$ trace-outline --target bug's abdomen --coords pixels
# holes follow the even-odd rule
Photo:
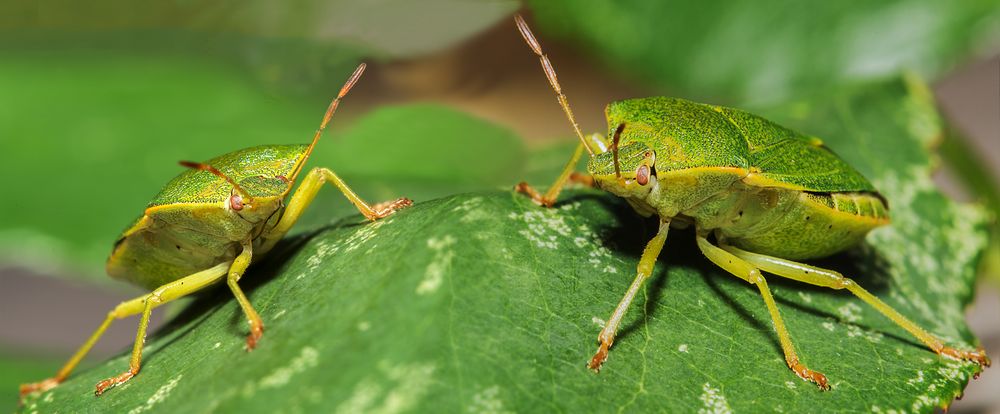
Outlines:
[[[231,259],[236,256],[238,243],[198,230],[172,225],[145,216],[146,222],[140,222],[141,227],[130,233],[117,243],[107,263],[107,272],[112,278],[120,279],[150,290],[172,281]]]
[[[749,200],[742,204],[743,217],[739,217],[740,210],[736,214],[737,218],[732,225],[719,227],[718,232],[730,244],[749,251],[795,260],[824,257],[841,251],[861,241],[870,230],[889,223],[887,206],[878,195],[870,193],[816,193],[786,190],[760,191],[748,196]]]

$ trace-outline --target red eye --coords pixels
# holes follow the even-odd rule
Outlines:
[[[243,201],[241,196],[237,194],[233,194],[230,198],[229,203],[231,209],[237,211],[242,210],[244,206]]]
[[[636,182],[640,185],[644,185],[648,184],[650,175],[650,168],[646,165],[642,165],[637,169],[636,176]]]

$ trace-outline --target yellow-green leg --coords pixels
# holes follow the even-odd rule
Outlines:
[[[253,307],[239,286],[238,282],[251,262],[252,258],[252,241],[247,241],[242,244],[243,249],[240,255],[235,258],[229,269],[227,279],[227,284],[236,298],[247,318],[250,326],[250,331],[247,337],[247,350],[250,351],[256,347],[257,342],[261,337],[264,329],[262,320],[257,312]]]
[[[558,177],[548,189],[544,195],[540,193],[528,183],[523,181],[515,186],[515,191],[527,195],[536,203],[545,207],[550,207],[554,205],[557,200],[558,196],[567,183],[571,182],[581,184],[592,188],[595,184],[592,176],[574,171],[586,148],[583,144],[579,144],[576,149]],[[585,138],[589,146],[596,148],[603,152],[607,150],[607,144],[600,134],[593,134]]]
[[[669,228],[669,220],[662,220],[657,233],[647,244],[637,267],[637,275],[597,338],[600,343],[599,348],[588,364],[588,368],[598,371],[607,358],[609,348],[613,344],[617,331],[622,319],[642,284],[650,277],[657,258],[665,242]]]
[[[126,381],[139,371],[141,360],[141,353],[149,318],[152,308],[199,290],[216,281],[225,275],[230,263],[226,262],[211,268],[198,272],[162,286],[149,294],[121,303],[110,312],[100,326],[57,373],[54,377],[32,384],[25,384],[20,387],[20,392],[22,396],[32,392],[49,390],[65,380],[103,334],[112,321],[141,313],[143,315],[138,329],[131,359],[129,371],[118,376],[98,383],[96,392],[98,395],[108,388]]]
[[[795,351],[790,335],[787,330],[766,281],[756,267],[733,254],[711,244],[702,234],[698,234],[697,243],[703,254],[711,261],[728,272],[758,287],[770,314],[782,348],[788,366],[802,379],[816,383],[823,390],[829,389],[827,378],[822,373],[808,369],[799,359]]]
[[[839,290],[845,289],[864,301],[925,344],[936,353],[957,359],[974,361],[982,366],[990,366],[990,361],[983,350],[971,351],[960,350],[944,345],[942,341],[914,323],[853,281],[838,272],[788,260],[749,252],[731,246],[723,245],[723,249],[765,271],[779,276],[815,285]]]
[[[515,186],[515,191],[525,194],[538,204],[545,207],[550,207],[555,204],[559,194],[564,186],[573,178],[580,180],[584,180],[579,175],[574,178],[574,172],[575,168],[583,154],[585,147],[580,143],[559,175],[543,196],[524,180]]]
[[[369,220],[373,221],[387,216],[399,209],[412,205],[412,201],[404,197],[391,201],[370,205],[362,199],[339,177],[331,170],[324,168],[314,168],[306,176],[289,201],[281,218],[277,225],[265,235],[265,239],[258,248],[262,251],[267,251],[284,236],[299,218],[305,209],[314,199],[318,191],[326,182],[336,186],[352,204]]]

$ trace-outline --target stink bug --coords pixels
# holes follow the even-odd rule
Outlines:
[[[171,180],[149,204],[142,215],[123,232],[115,244],[106,266],[109,275],[151,290],[149,294],[121,303],[110,312],[96,331],[52,378],[21,386],[20,395],[49,389],[63,382],[103,333],[113,320],[137,314],[142,314],[128,370],[117,376],[100,382],[95,386],[97,395],[134,377],[139,371],[149,317],[153,308],[216,283],[224,278],[248,319],[250,331],[246,341],[248,351],[253,350],[263,334],[262,320],[237,283],[249,265],[269,252],[294,224],[325,182],[336,186],[368,220],[377,220],[411,204],[410,199],[402,198],[386,203],[370,205],[357,196],[335,173],[325,168],[312,168],[286,204],[285,199],[341,100],[362,75],[366,65],[360,64],[330,104],[310,145],[265,145],[238,150],[201,163],[182,161],[183,166],[192,168]]]
[[[695,226],[698,249],[714,264],[757,287],[767,307],[789,368],[802,379],[813,382],[822,390],[830,389],[824,374],[807,368],[798,356],[762,272],[832,289],[845,289],[866,302],[940,355],[990,366],[990,362],[983,350],[969,351],[949,347],[853,281],[834,271],[796,262],[831,255],[860,242],[871,229],[889,224],[888,204],[867,179],[825,147],[819,139],[798,133],[746,112],[735,109],[663,97],[629,99],[608,104],[606,113],[611,141],[597,135],[585,137],[576,122],[550,62],[521,16],[515,17],[518,30],[539,59],[560,104],[581,142],[563,171],[544,196],[522,181],[515,189],[543,206],[553,205],[562,187],[573,177],[573,169],[586,149],[590,157],[587,168],[595,186],[624,198],[640,215],[660,217],[658,231],[646,246],[639,261],[637,275],[598,336],[599,348],[587,365],[597,372],[606,360],[622,318],[640,287],[650,276],[670,227]]]

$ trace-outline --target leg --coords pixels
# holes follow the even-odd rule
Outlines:
[[[200,290],[217,281],[225,274],[226,269],[230,267],[231,262],[224,262],[209,269],[187,276],[164,285],[145,296],[125,303],[131,315],[141,308],[142,314],[131,357],[129,370],[115,377],[104,380],[97,384],[95,394],[100,395],[108,389],[126,382],[138,373],[141,365],[142,350],[145,340],[149,317],[153,308]]]
[[[243,244],[243,251],[235,259],[229,269],[227,280],[228,285],[248,319],[250,327],[250,332],[247,338],[247,350],[250,351],[254,349],[263,332],[263,324],[260,317],[238,285],[238,282],[251,262],[252,256],[252,242],[248,241]]]
[[[515,191],[526,194],[536,203],[545,207],[551,207],[556,201],[559,194],[564,186],[571,178],[584,150],[583,144],[579,144],[570,159],[564,167],[562,171],[555,181],[544,195],[539,194],[536,190],[527,183],[523,181],[515,186]]]
[[[57,373],[54,377],[32,384],[21,385],[20,391],[22,396],[32,392],[45,391],[54,387],[65,380],[98,340],[113,320],[120,319],[143,312],[143,318],[140,323],[129,371],[116,378],[127,376],[131,377],[139,370],[142,342],[144,341],[149,313],[153,307],[201,289],[222,277],[229,266],[228,262],[191,275],[161,287],[152,293],[143,296],[120,304],[110,312],[102,324]],[[115,384],[110,383],[103,388],[98,387],[98,394],[108,387]],[[126,378],[119,382],[125,382]]]
[[[312,202],[322,185],[328,182],[338,188],[353,205],[369,220],[373,221],[387,216],[399,209],[412,205],[412,201],[406,198],[400,198],[396,200],[371,206],[354,193],[343,180],[330,170],[325,168],[315,168],[310,171],[291,198],[278,224],[268,232],[267,239],[260,247],[263,251],[269,250],[276,242],[282,238],[298,219],[306,207]]]
[[[598,371],[607,358],[607,353],[614,340],[621,321],[631,302],[641,286],[651,275],[657,257],[661,251],[666,239],[669,226],[669,220],[662,220],[657,233],[646,246],[640,259],[636,277],[607,322],[597,338],[600,343],[599,348],[588,364],[588,368]]]
[[[982,349],[975,351],[963,351],[944,345],[942,341],[929,333],[905,317],[852,280],[835,271],[820,268],[779,258],[749,252],[730,246],[721,247],[765,271],[776,275],[811,284],[836,289],[846,289],[870,305],[925,344],[936,353],[957,359],[973,361],[982,366],[990,366],[990,361]]]
[[[697,239],[697,244],[704,255],[711,261],[728,272],[758,287],[768,309],[780,342],[788,366],[802,379],[816,383],[822,391],[829,389],[826,377],[821,373],[808,369],[799,359],[796,353],[789,334],[785,326],[769,288],[759,270],[749,263],[736,256],[709,243],[703,234],[698,234]]]

